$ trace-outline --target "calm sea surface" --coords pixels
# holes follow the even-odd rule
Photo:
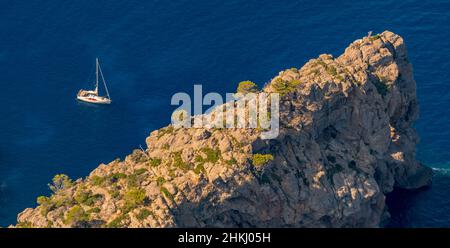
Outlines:
[[[402,35],[406,40],[418,87],[421,115],[416,125],[421,137],[421,142],[418,148],[418,158],[424,163],[436,169],[434,184],[430,189],[417,192],[399,192],[389,199],[393,216],[390,226],[450,226],[450,12],[450,3],[446,1],[361,1],[333,3],[317,1],[218,1],[214,0],[182,1],[71,1],[12,1],[0,0],[0,227],[15,223],[16,215],[26,207],[33,207],[37,196],[49,193],[46,185],[56,173],[64,173],[73,178],[84,177],[100,163],[106,163],[118,157],[123,157],[144,142],[150,131],[168,124],[171,110],[170,101],[172,94],[181,91],[192,92],[194,83],[202,83],[205,91],[232,92],[239,81],[250,80],[263,84],[283,69],[300,66],[321,53],[341,54],[349,43],[365,35],[370,29],[377,33],[387,29]],[[79,89],[91,86],[89,79],[96,56],[100,58],[113,101],[111,106],[96,106],[77,102],[74,97]]]

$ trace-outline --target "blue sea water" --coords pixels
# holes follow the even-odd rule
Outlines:
[[[381,32],[387,29],[402,35],[405,39],[414,68],[421,114],[416,126],[422,139],[416,155],[425,164],[436,168],[433,187],[415,193],[398,191],[389,200],[392,216],[390,226],[425,227],[450,226],[450,69],[450,2],[441,0],[431,1],[406,0],[398,1],[240,1],[236,0],[158,1],[55,1],[12,1],[0,0],[0,227],[15,223],[16,215],[26,207],[34,207],[36,196],[50,193],[46,185],[56,173],[66,173],[72,178],[84,177],[99,164],[124,156],[142,144],[150,131],[170,123],[170,96],[179,91],[192,92],[194,83],[202,83],[205,91],[232,92],[240,80],[253,80],[261,85],[284,68],[299,67],[322,52],[339,55],[350,42],[363,36],[370,30]],[[96,106],[77,102],[74,97],[79,89],[91,86],[88,80],[96,56],[100,57],[113,101],[111,106]]]

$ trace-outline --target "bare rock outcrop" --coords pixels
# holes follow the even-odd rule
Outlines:
[[[123,161],[119,160],[100,166],[84,179],[73,182],[64,178],[61,188],[49,197],[41,197],[37,208],[29,208],[19,214],[17,226],[46,227],[232,227],[378,227],[388,216],[384,195],[395,187],[418,188],[431,183],[431,170],[415,160],[415,146],[419,139],[412,125],[418,115],[416,87],[403,38],[387,30],[381,34],[356,40],[338,58],[325,54],[308,62],[300,69],[290,69],[279,73],[262,91],[268,92],[283,92],[280,107],[280,136],[271,140],[260,140],[259,129],[221,129],[189,128],[175,129],[171,126],[152,132],[146,141],[148,148],[145,152],[136,150]]]

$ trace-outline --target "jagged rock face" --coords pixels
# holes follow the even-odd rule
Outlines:
[[[85,179],[77,181],[55,193],[47,203],[32,209],[27,209],[18,216],[18,222],[37,227],[99,226],[120,227],[377,227],[388,215],[385,204],[385,195],[395,187],[417,188],[431,183],[431,170],[415,161],[415,148],[418,138],[412,126],[418,114],[415,83],[403,39],[388,30],[381,34],[354,41],[338,59],[326,54],[311,60],[299,70],[292,69],[281,72],[263,90],[270,93],[277,90],[277,82],[295,82],[295,89],[283,95],[280,107],[280,135],[274,140],[260,140],[258,129],[175,129],[168,127],[153,132],[147,139],[148,148],[145,154],[137,150],[123,161],[114,161],[107,165],[101,165]],[[273,160],[257,166],[252,162],[253,154],[273,154]],[[92,201],[84,201],[75,196],[86,191],[95,196]],[[81,207],[82,218],[67,214],[77,207]]]

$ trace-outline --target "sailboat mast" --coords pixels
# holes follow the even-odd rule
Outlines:
[[[107,87],[106,82],[104,78],[103,73],[99,64],[98,63],[98,67],[100,75],[102,78],[103,83],[107,94],[107,98],[110,99],[111,99],[110,95],[109,94],[108,88]]]
[[[99,65],[98,58],[96,58],[96,84],[95,93],[98,95],[99,78]]]

